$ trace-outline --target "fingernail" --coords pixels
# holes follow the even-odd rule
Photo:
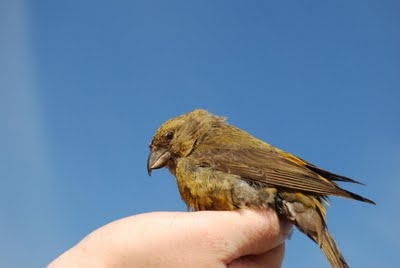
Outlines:
[[[285,219],[280,219],[280,231],[279,242],[283,243],[285,240],[290,239],[291,239],[293,231],[293,224],[291,223]]]

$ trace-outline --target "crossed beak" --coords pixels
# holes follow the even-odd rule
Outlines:
[[[171,153],[167,150],[163,149],[156,149],[155,151],[151,150],[147,162],[147,170],[150,177],[153,169],[158,169],[163,167],[167,164],[171,157]]]

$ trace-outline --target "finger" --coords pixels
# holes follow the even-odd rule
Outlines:
[[[285,244],[283,243],[271,250],[262,254],[256,255],[250,255],[241,257],[233,261],[228,266],[228,268],[261,268],[259,267],[268,268],[280,268],[282,265],[285,249]]]
[[[200,246],[203,241],[207,248],[219,253],[221,258],[225,263],[229,263],[233,260],[243,256],[260,254],[268,251],[276,247],[284,241],[290,232],[292,225],[284,221],[279,219],[275,211],[271,209],[246,210],[242,210],[227,212],[196,212],[197,217],[196,221],[201,231],[203,225],[203,231],[197,232],[199,236],[196,240],[201,242],[197,245]]]
[[[257,211],[248,210],[238,211],[208,211],[191,213],[177,212],[162,212],[148,213],[125,218],[106,225],[93,232],[75,246],[74,252],[80,252],[85,255],[85,259],[100,261],[108,264],[123,263],[127,264],[132,263],[140,264],[146,263],[146,267],[159,267],[168,260],[172,267],[184,267],[191,263],[200,263],[208,267],[224,266],[233,260],[242,256],[266,252],[283,242],[284,235],[281,231],[280,221],[273,210],[266,209]]]

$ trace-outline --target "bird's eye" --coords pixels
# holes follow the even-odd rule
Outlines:
[[[166,134],[166,138],[169,140],[172,140],[173,136],[174,135],[172,131],[171,131]]]

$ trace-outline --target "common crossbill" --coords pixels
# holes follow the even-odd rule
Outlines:
[[[349,267],[335,243],[327,228],[324,203],[326,203],[329,195],[349,198],[373,204],[373,201],[339,187],[335,181],[345,182],[360,183],[352,179],[326,171],[302,159],[275,147],[252,136],[246,132],[227,123],[225,118],[213,115],[204,110],[198,109],[169,120],[159,127],[151,141],[147,167],[150,176],[153,169],[157,169],[166,166],[175,177],[181,197],[187,205],[189,210],[231,210],[247,208],[261,208],[270,207],[296,226],[302,232],[319,245],[332,267],[339,268]]]

